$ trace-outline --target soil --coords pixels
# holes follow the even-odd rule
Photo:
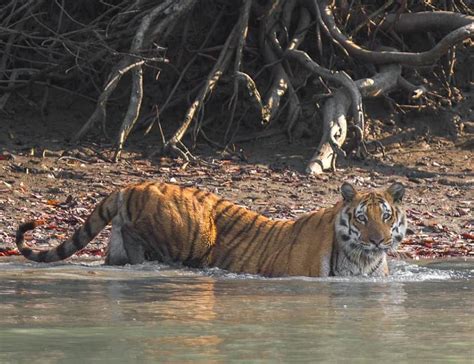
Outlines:
[[[128,184],[151,179],[176,183],[185,186],[194,186],[211,191],[266,215],[276,218],[292,218],[309,211],[334,204],[340,198],[339,187],[346,180],[361,189],[386,187],[393,181],[402,182],[407,188],[404,204],[407,210],[409,225],[408,235],[399,250],[401,258],[432,258],[452,256],[474,256],[474,193],[473,122],[468,120],[462,123],[449,113],[433,115],[406,115],[402,118],[389,117],[378,119],[374,113],[369,123],[369,137],[383,142],[386,151],[385,156],[379,154],[362,161],[351,159],[339,160],[337,171],[317,176],[309,176],[304,173],[305,165],[315,149],[318,137],[299,138],[291,145],[283,134],[251,141],[236,146],[235,153],[223,153],[204,144],[198,144],[195,151],[198,162],[186,163],[179,159],[161,157],[145,158],[159,139],[144,138],[139,130],[131,139],[121,161],[115,164],[107,161],[112,155],[111,147],[96,138],[79,146],[70,145],[65,141],[84,121],[89,109],[56,110],[41,121],[37,114],[27,110],[17,110],[0,116],[0,255],[15,255],[14,235],[19,223],[29,219],[45,219],[48,223],[27,237],[39,248],[46,248],[69,236],[84,220],[96,204],[110,192]],[[103,255],[108,235],[105,230],[80,255]]]

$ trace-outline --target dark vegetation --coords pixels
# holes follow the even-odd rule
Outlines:
[[[317,133],[320,137],[319,145],[306,167],[307,172],[316,174],[335,166],[337,156],[367,157],[371,151],[383,151],[383,143],[367,141],[368,124],[364,110],[364,98],[377,98],[377,103],[391,115],[417,110],[449,110],[462,119],[472,110],[463,106],[466,95],[472,93],[472,44],[474,31],[473,12],[467,0],[432,1],[392,0],[377,1],[255,0],[229,1],[168,0],[160,1],[78,1],[12,0],[1,3],[0,11],[0,109],[8,111],[8,100],[32,104],[45,116],[59,93],[96,102],[95,111],[67,136],[74,143],[99,132],[115,145],[112,159],[117,161],[131,132],[161,135],[162,142],[154,147],[154,153],[178,155],[187,161],[194,159],[192,152],[197,140],[205,140],[216,148],[232,150],[233,142],[285,132],[288,140],[297,142],[302,136]],[[106,112],[119,109],[120,123],[110,123]]]

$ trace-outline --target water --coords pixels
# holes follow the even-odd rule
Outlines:
[[[200,271],[172,268],[155,264],[120,268],[104,267],[94,263],[69,263],[50,265],[29,264],[18,260],[0,264],[0,363],[186,362],[195,361],[208,363],[236,361],[251,362],[398,362],[474,363],[474,261],[442,261],[424,267],[402,262],[392,262],[393,276],[387,279],[347,278],[318,279],[302,278],[266,279],[254,276],[229,274],[215,269]]]

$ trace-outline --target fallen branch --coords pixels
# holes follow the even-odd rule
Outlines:
[[[407,33],[432,31],[443,32],[450,32],[454,30],[473,23],[474,21],[474,16],[470,16],[458,13],[443,11],[438,11],[436,12],[428,12],[406,13],[402,14],[397,18],[395,14],[388,14],[379,25],[382,30],[388,30],[390,29],[398,33]]]
[[[323,107],[323,135],[320,142],[307,167],[306,172],[312,174],[319,174],[328,169],[334,168],[337,156],[332,145],[334,142],[340,148],[345,140],[347,132],[347,114],[352,102],[351,98],[347,95],[345,88],[340,88],[335,92],[333,97],[327,100]],[[372,77],[361,79],[354,82],[363,97],[378,97],[389,92],[397,87],[399,78],[401,74],[401,65],[383,65],[379,73]]]
[[[319,65],[314,61],[311,58],[307,53],[299,50],[287,50],[286,56],[297,61],[304,67],[313,73],[318,75],[327,80],[333,81],[343,86],[349,95],[351,101],[348,106],[352,106],[352,112],[355,120],[355,124],[358,126],[359,132],[358,136],[360,141],[363,141],[364,120],[362,98],[361,94],[356,84],[345,72],[331,71]],[[329,133],[328,136],[332,146],[338,154],[342,155],[346,154],[340,149],[341,144],[337,140],[337,138],[333,138],[334,133]],[[328,115],[329,120],[334,118]]]
[[[322,18],[334,40],[353,56],[359,58],[360,60],[376,64],[384,64],[397,63],[404,66],[424,66],[433,64],[453,46],[467,39],[474,37],[474,22],[469,23],[451,32],[439,41],[431,50],[417,53],[392,51],[373,51],[365,49],[357,45],[346,37],[339,29],[336,25],[332,11],[326,0],[320,0],[319,5]]]
[[[411,99],[418,99],[426,93],[427,91],[426,87],[422,86],[417,86],[413,84],[404,78],[404,77],[400,76],[398,80],[398,86],[403,89],[407,91],[409,94]]]

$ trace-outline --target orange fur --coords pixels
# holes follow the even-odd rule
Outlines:
[[[17,233],[17,244],[20,251],[29,259],[42,262],[47,262],[65,259],[84,247],[111,221],[113,227],[106,263],[111,264],[141,263],[145,260],[156,260],[168,263],[179,262],[190,267],[219,267],[233,272],[259,274],[266,276],[317,276],[367,274],[383,275],[388,273],[385,257],[386,247],[366,248],[363,244],[381,240],[392,245],[391,231],[401,212],[390,188],[385,192],[352,193],[346,185],[348,197],[343,192],[344,200],[331,207],[306,214],[296,220],[273,220],[225,200],[214,194],[192,188],[184,188],[171,184],[148,182],[127,187],[106,197],[95,209],[82,227],[77,230],[71,238],[49,251],[34,251],[23,244],[23,233],[35,227],[29,223],[21,225]],[[350,234],[360,230],[361,244],[360,256],[355,256],[353,262],[346,252],[355,250],[345,245],[345,219],[350,226]],[[367,224],[354,219],[356,214],[350,214],[366,202]],[[384,221],[381,201],[385,201],[388,206],[395,206],[390,220]]]

